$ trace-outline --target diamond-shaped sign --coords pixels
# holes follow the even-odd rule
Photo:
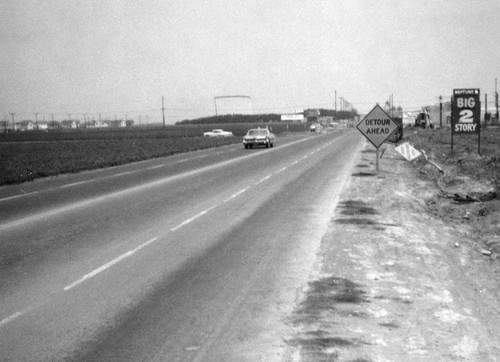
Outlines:
[[[397,123],[377,104],[357,126],[358,130],[378,149],[391,135],[398,127]]]
[[[407,142],[404,143],[396,147],[395,148],[396,151],[409,161],[411,161],[421,156],[421,152],[419,151]]]

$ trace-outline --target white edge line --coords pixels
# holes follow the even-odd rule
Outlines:
[[[22,197],[27,196],[28,196],[39,193],[39,191],[34,191],[32,192],[21,194],[16,195],[8,197],[7,197],[0,199],[0,201],[5,201]]]
[[[184,221],[176,226],[170,229],[170,231],[175,231],[184,226],[190,223],[196,219],[204,215],[214,208],[216,207],[214,206],[213,206],[209,208]]]
[[[0,322],[0,327],[1,327],[11,322],[19,317],[24,313],[22,312],[17,312],[6,318],[1,321]]]
[[[150,170],[160,168],[166,166],[163,164],[159,165],[158,165],[150,167],[147,169]]]
[[[112,175],[108,176],[111,177],[117,177],[122,176],[133,173],[133,172],[137,172],[135,171],[126,171],[124,172],[119,173]]]
[[[95,181],[97,179],[90,179],[92,180],[88,180],[72,183],[60,186],[60,190],[61,189],[74,186],[87,183]]]
[[[64,292],[71,289],[84,281],[93,277],[99,274],[110,267],[132,255],[141,249],[157,240],[157,237],[155,237],[142,244],[134,249],[127,252],[107,263],[87,274],[86,274],[81,278],[69,285],[64,288]]]

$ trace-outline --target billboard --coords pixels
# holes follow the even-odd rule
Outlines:
[[[452,133],[459,134],[469,134],[480,133],[480,89],[453,89],[452,108]]]
[[[301,122],[304,121],[304,115],[302,114],[285,114],[281,115],[281,121],[297,121]]]

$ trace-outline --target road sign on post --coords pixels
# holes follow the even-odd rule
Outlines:
[[[376,149],[376,170],[378,173],[379,167],[379,148],[392,134],[399,127],[397,123],[377,104],[363,119],[357,126],[358,130],[373,144]]]

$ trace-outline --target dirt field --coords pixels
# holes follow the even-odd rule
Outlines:
[[[500,129],[490,127],[482,130],[480,141],[480,156],[478,152],[478,136],[462,136],[454,139],[454,151],[451,155],[451,138],[449,129],[437,130],[407,129],[404,141],[408,141],[417,148],[425,150],[430,160],[442,168],[444,172],[440,172],[436,167],[429,163],[422,157],[413,162],[416,177],[427,182],[428,188],[425,192],[424,200],[432,213],[449,224],[468,228],[468,235],[477,242],[477,246],[492,252],[491,258],[496,259],[500,252]]]

